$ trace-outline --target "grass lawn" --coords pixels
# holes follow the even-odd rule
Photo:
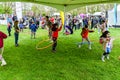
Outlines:
[[[92,50],[89,50],[87,44],[84,45],[80,48],[77,47],[77,43],[82,41],[81,40],[81,36],[80,35],[81,29],[76,31],[73,35],[63,35],[61,31],[59,34],[57,49],[56,53],[51,52],[51,47],[41,50],[36,50],[36,44],[41,41],[47,39],[48,39],[48,34],[47,30],[45,30],[39,29],[36,34],[36,39],[30,39],[30,31],[26,28],[23,33],[20,33],[19,38],[19,42],[20,46],[19,47],[15,47],[14,42],[14,31],[12,28],[12,36],[11,36],[4,40],[5,45],[4,43],[5,48],[4,53],[3,55],[7,63],[7,65],[2,67],[1,65],[0,68],[0,80],[120,80],[120,60],[118,60],[118,56],[120,56],[119,49],[120,51],[120,29],[116,28],[118,29],[110,28],[111,35],[115,38],[113,47],[112,51],[110,55],[110,60],[106,60],[106,62],[102,62],[101,60],[101,56],[103,52],[102,47],[99,43],[99,38],[100,34],[99,36],[96,29],[94,33],[89,33],[89,37],[92,42]],[[7,34],[6,26],[0,26],[0,31],[2,31],[6,33]],[[47,42],[42,44],[38,47],[46,46],[50,42]]]

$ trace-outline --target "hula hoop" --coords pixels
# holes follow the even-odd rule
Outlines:
[[[88,44],[90,43],[86,42],[81,43],[83,42],[78,42],[77,45],[82,44],[80,43],[84,44]],[[92,44],[93,44],[93,42],[89,42]]]
[[[38,47],[39,45],[46,41],[51,40],[49,39],[41,41],[36,45],[36,49],[39,50],[45,49],[51,46],[52,46],[53,43],[50,44],[41,48]]]

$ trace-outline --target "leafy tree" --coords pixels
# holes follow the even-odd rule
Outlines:
[[[80,13],[89,13],[93,14],[95,12],[103,12],[113,9],[114,5],[115,4],[98,4],[94,5],[90,5],[86,7],[87,6],[81,7],[80,7],[76,9],[69,11],[70,13],[74,14],[75,13],[79,14]]]
[[[6,3],[2,3],[0,6],[0,13],[3,14],[11,14],[12,12],[12,2],[4,2]]]

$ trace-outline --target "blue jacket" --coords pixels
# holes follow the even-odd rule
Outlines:
[[[22,23],[20,23],[19,26],[20,29],[24,27]]]
[[[30,28],[32,32],[36,32],[37,27],[36,24],[32,24],[31,23]]]

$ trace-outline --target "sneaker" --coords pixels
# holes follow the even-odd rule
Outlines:
[[[78,45],[78,48],[81,48],[81,45]]]
[[[1,61],[2,61],[1,67],[2,66],[3,66],[7,64],[5,60],[4,59],[3,57]]]
[[[90,51],[92,49],[90,45],[89,47]]]
[[[109,54],[107,57],[108,61],[109,59]]]
[[[105,62],[105,59],[104,61],[105,56],[102,56],[102,61]]]
[[[3,66],[7,65],[7,63],[2,63],[1,66]]]
[[[14,45],[17,47],[20,45],[18,44]]]
[[[103,62],[106,62],[104,61],[106,60],[102,59]]]

